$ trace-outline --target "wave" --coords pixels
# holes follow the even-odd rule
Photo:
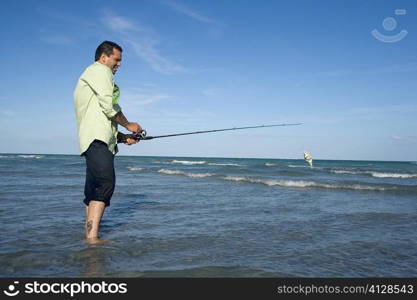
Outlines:
[[[18,155],[18,157],[23,158],[31,158],[40,159],[45,157],[41,155]]]
[[[417,174],[401,173],[390,173],[371,171],[361,171],[341,170],[331,170],[332,173],[341,174],[349,174],[356,175],[365,174],[373,176],[371,177],[382,178],[417,178]]]
[[[234,163],[208,163],[208,165],[223,166],[245,166],[243,165],[242,165]]]
[[[170,164],[175,164],[192,165],[200,165],[208,163],[205,161],[188,161],[178,160],[174,160],[170,162],[172,163]]]
[[[331,170],[332,173],[341,174],[352,174],[354,175],[362,173],[360,172],[346,170]]]
[[[240,182],[246,182],[250,183],[263,184],[269,186],[276,186],[296,188],[314,188],[337,189],[362,190],[375,191],[379,191],[396,190],[396,187],[390,187],[374,186],[358,184],[342,184],[326,183],[322,183],[314,181],[308,181],[302,180],[298,181],[292,180],[284,180],[264,179],[245,177],[231,176],[227,176],[222,178],[225,180]]]
[[[265,163],[265,166],[276,166],[276,164],[272,163]]]
[[[417,174],[396,173],[390,173],[374,172],[370,171],[365,173],[371,174],[373,177],[382,178],[417,178]]]
[[[288,165],[288,167],[295,168],[308,168],[306,167],[311,168],[309,166],[299,165]]]
[[[173,161],[153,161],[150,163],[157,164],[175,164],[175,162]]]
[[[129,166],[126,167],[126,168],[131,171],[140,171],[144,169],[144,168],[135,167]]]
[[[186,172],[179,170],[160,169],[158,172],[161,173],[168,175],[181,175],[193,178],[203,178],[213,176],[215,175],[211,173],[194,173]]]

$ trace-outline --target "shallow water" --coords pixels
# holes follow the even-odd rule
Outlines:
[[[0,193],[0,276],[76,277],[81,276],[152,277],[417,277],[417,164],[406,162],[344,161],[315,161],[315,167],[311,170],[303,160],[240,159],[160,157],[116,157],[117,185],[111,204],[105,213],[102,225],[101,237],[111,242],[98,246],[88,246],[83,239],[84,208],[82,202],[85,171],[84,158],[74,155],[37,155],[0,154]]]

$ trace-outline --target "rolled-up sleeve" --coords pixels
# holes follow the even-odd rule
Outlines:
[[[113,96],[113,92],[114,84],[112,79],[112,75],[110,70],[100,69],[96,69],[89,74],[83,80],[89,85],[94,92],[98,100],[100,106],[103,112],[109,119],[113,117],[120,111],[120,107],[114,107],[112,102]]]

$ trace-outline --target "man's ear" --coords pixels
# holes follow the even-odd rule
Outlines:
[[[103,52],[99,59],[100,62],[105,62],[107,55],[104,53]]]

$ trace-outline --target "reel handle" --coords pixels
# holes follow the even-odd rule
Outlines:
[[[131,135],[133,139],[138,140],[142,140],[146,139],[147,133],[145,130],[143,130],[137,134],[133,134]]]
[[[152,137],[147,137],[147,134],[145,130],[143,130],[137,134],[124,134],[123,137],[119,137],[118,135],[117,142],[118,143],[125,143],[128,138],[136,140],[136,141],[148,139],[152,139]]]

